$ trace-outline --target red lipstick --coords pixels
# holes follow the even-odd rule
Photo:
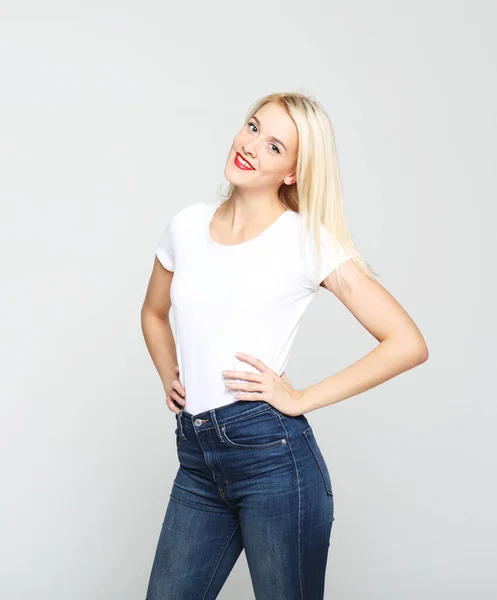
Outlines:
[[[239,153],[237,151],[234,160],[234,162],[236,166],[243,170],[255,170],[254,167]],[[240,161],[244,161],[243,163]]]

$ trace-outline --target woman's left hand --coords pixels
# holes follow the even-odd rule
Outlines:
[[[233,396],[237,400],[248,400],[265,401],[282,413],[288,416],[298,416],[305,413],[302,399],[305,391],[293,388],[284,372],[281,376],[268,367],[260,360],[250,355],[242,353],[235,353],[238,359],[251,365],[260,371],[260,373],[226,370],[221,373],[225,378],[242,379],[247,381],[225,382],[227,389],[240,391],[246,393],[238,393]]]

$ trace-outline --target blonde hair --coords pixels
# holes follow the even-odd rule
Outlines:
[[[334,132],[331,122],[326,112],[314,98],[298,92],[274,93],[260,98],[251,105],[243,123],[247,124],[254,114],[267,103],[272,102],[277,103],[284,108],[295,124],[298,132],[298,152],[296,168],[296,182],[290,185],[282,184],[278,193],[281,201],[286,208],[299,213],[302,217],[303,228],[309,227],[318,259],[318,273],[321,263],[321,233],[330,234],[330,244],[338,257],[341,248],[367,276],[373,279],[376,274],[362,257],[353,242],[345,222],[342,203],[342,194]],[[222,192],[222,184],[218,186],[217,196],[225,200],[230,199],[235,187],[230,181],[226,193]],[[337,268],[338,282],[340,286],[340,264]]]

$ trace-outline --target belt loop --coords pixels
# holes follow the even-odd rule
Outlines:
[[[176,414],[176,416],[178,427],[179,432],[182,438],[185,439],[186,437],[183,430],[182,423],[182,417],[183,409],[180,409],[180,412]]]
[[[215,409],[211,409],[210,411],[210,415],[215,428],[218,435],[220,442],[224,443],[224,439],[221,433],[218,422],[217,421],[215,413]]]

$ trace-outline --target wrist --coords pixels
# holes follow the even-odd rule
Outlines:
[[[294,396],[295,400],[296,414],[295,416],[299,416],[304,414],[310,410],[309,397],[309,388],[304,388],[300,390],[295,390]]]
[[[314,409],[312,398],[312,390],[311,386],[308,386],[299,391],[300,396],[298,402],[299,410],[300,414],[304,414],[310,412]]]

